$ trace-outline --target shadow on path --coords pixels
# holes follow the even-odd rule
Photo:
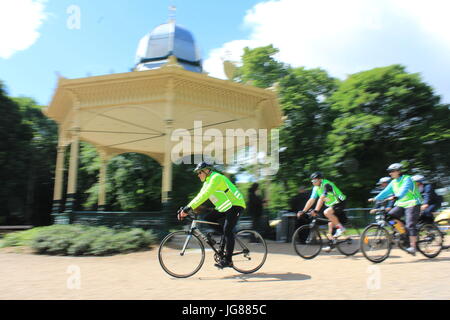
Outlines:
[[[437,262],[441,262],[450,261],[450,257],[439,257],[439,256],[435,258],[428,258],[421,256],[423,257],[419,257],[419,259],[411,261],[398,262],[394,262],[388,263],[393,265],[396,264],[400,264],[417,263],[422,263]],[[416,253],[416,255],[420,255],[420,253]]]
[[[297,273],[292,273],[279,273],[278,274],[274,273],[273,274],[269,273],[240,274],[225,277],[217,278],[200,277],[199,280],[238,280],[238,282],[267,282],[290,281],[297,281],[310,280],[311,276],[303,274]]]

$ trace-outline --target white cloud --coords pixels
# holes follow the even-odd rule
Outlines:
[[[44,12],[46,0],[0,0],[0,58],[8,59],[17,52],[27,49],[36,42],[40,35],[38,30],[47,16],[45,12]]]
[[[280,50],[278,59],[293,66],[320,67],[328,71],[334,76],[344,78],[348,74],[377,67],[398,63],[407,66],[409,72],[421,72],[425,80],[436,88],[438,94],[447,94],[450,101],[450,82],[445,80],[441,73],[450,74],[450,20],[446,17],[450,11],[450,0],[341,0],[279,0],[262,2],[256,5],[247,12],[243,22],[250,31],[249,39],[233,41],[211,51],[204,64],[205,70],[213,76],[224,78],[223,73],[218,72],[218,56],[223,55],[226,50],[232,51],[232,57],[239,57],[245,44],[251,47],[272,44]]]

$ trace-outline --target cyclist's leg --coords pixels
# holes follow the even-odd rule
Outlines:
[[[337,226],[339,223],[338,219],[337,218],[334,214],[334,210],[333,207],[327,207],[329,208],[325,209],[324,214],[329,220],[331,224],[329,224],[329,230],[330,234],[332,232],[332,228]]]
[[[417,235],[417,223],[419,219],[420,213],[420,207],[421,206],[417,205],[416,206],[405,208],[405,212],[406,228],[407,229],[409,234],[411,247],[414,248],[416,247]]]
[[[218,223],[220,224],[220,226],[212,225],[212,228],[217,232],[222,235],[223,235],[223,225],[225,220],[225,216],[224,213],[221,213],[216,210],[213,210],[213,211],[209,213],[204,216],[204,220],[211,222]]]
[[[234,206],[225,212],[225,222],[223,228],[224,235],[226,240],[226,255],[225,259],[229,264],[232,260],[232,257],[234,248],[235,240],[233,231],[236,225],[240,215],[244,208],[238,206]]]
[[[342,224],[346,222],[346,216],[343,210],[345,209],[345,201],[339,203],[334,205],[331,207],[326,209],[324,213],[327,218],[332,222],[333,227],[343,230],[341,231],[345,231],[345,228]],[[340,221],[339,217],[341,217],[342,221]],[[332,230],[329,231],[332,232]]]
[[[402,207],[398,207],[396,206],[391,209],[388,214],[389,214],[389,217],[393,218],[398,223],[401,225],[403,225],[403,223],[401,220],[404,214],[404,208]]]

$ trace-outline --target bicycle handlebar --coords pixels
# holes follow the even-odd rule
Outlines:
[[[185,216],[183,220],[186,219],[191,220],[189,221],[196,220],[197,217],[194,211],[195,210],[189,209],[187,212],[187,214],[189,215]],[[177,218],[179,214],[183,211],[183,207],[179,207],[181,208],[177,211]]]

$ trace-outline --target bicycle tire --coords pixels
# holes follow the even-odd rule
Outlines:
[[[191,276],[198,272],[202,266],[205,260],[205,250],[202,241],[195,235],[187,231],[176,231],[166,236],[161,242],[158,252],[158,258],[161,266],[165,272],[174,277],[179,278],[186,278]],[[185,245],[186,245],[185,251],[183,255],[181,254],[182,250]],[[186,273],[181,273],[178,269],[183,271],[190,270]],[[193,267],[189,267],[190,264]]]
[[[253,230],[241,230],[235,234],[235,245],[233,253],[233,269],[241,273],[246,274],[254,273],[262,267],[266,260],[268,251],[266,242],[260,234]]]
[[[301,257],[305,259],[312,259],[316,257],[320,253],[323,244],[320,233],[317,227],[312,228],[308,225],[303,225],[297,229],[294,233],[292,237],[292,244],[296,253]]]
[[[375,224],[366,227],[363,231],[361,235],[360,242],[360,249],[363,254],[365,258],[374,263],[380,263],[389,257],[392,246],[391,238],[389,232],[385,228]],[[381,245],[385,245],[387,247],[382,250],[386,251],[377,256],[372,256],[372,249],[375,249]],[[375,235],[371,235],[371,231],[375,233]]]
[[[360,241],[361,235],[359,229],[360,228],[355,228],[352,226],[348,226],[348,229],[357,231],[356,232],[356,234],[350,234],[346,240],[338,240],[338,242],[336,246],[338,251],[342,254],[346,256],[351,256],[356,254],[360,249]]]
[[[443,246],[444,239],[440,230],[436,225],[427,223],[428,224],[422,224],[419,228],[417,236],[417,241],[416,246],[418,251],[423,255],[428,258],[434,258],[438,256],[442,250]],[[437,248],[433,252],[429,251],[430,248]],[[432,246],[434,240],[438,241]]]

